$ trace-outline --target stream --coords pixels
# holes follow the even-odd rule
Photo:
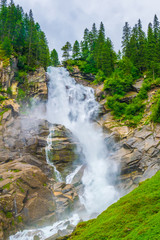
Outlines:
[[[79,141],[82,151],[82,155],[78,166],[76,165],[75,169],[66,178],[66,183],[69,184],[82,166],[86,166],[83,173],[82,182],[84,190],[79,196],[81,204],[85,207],[86,211],[84,217],[75,212],[63,219],[55,223],[51,226],[37,229],[27,230],[18,233],[10,237],[10,240],[31,240],[36,234],[43,240],[58,232],[58,230],[62,230],[67,228],[67,221],[69,224],[76,225],[81,220],[87,220],[98,215],[114,202],[118,200],[119,195],[113,184],[116,178],[118,168],[114,162],[110,160],[108,150],[104,138],[102,129],[94,124],[99,112],[99,105],[95,98],[93,89],[89,87],[85,87],[76,83],[74,79],[70,77],[66,69],[62,68],[56,68],[50,67],[48,70],[49,79],[50,79],[48,90],[48,100],[46,108],[46,119],[53,124],[60,124],[68,128]],[[48,136],[46,150],[46,160],[53,168],[57,179],[60,183],[62,180],[61,174],[50,161],[48,153],[51,145],[51,135],[54,134],[54,129],[50,129],[50,135]]]

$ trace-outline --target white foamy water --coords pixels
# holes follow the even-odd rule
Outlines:
[[[69,221],[69,224],[76,226],[80,220],[78,214],[73,214],[73,216],[65,219],[66,220],[58,221],[51,226],[43,227],[45,228],[39,228],[32,230],[24,230],[23,232],[19,232],[13,236],[10,237],[10,240],[16,240],[14,239],[23,240],[33,240],[34,235],[35,236],[38,236],[40,240],[43,240],[52,236],[58,232],[58,230],[65,230],[67,227]]]
[[[83,154],[81,161],[85,166],[82,182],[84,186],[84,191],[80,198],[86,209],[85,219],[89,219],[94,214],[99,214],[118,199],[118,194],[112,183],[112,179],[115,180],[116,174],[116,167],[115,163],[110,161],[108,152],[104,142],[103,133],[101,128],[95,126],[92,121],[96,118],[99,110],[99,105],[96,101],[94,95],[94,90],[89,87],[85,87],[76,83],[74,79],[70,77],[67,71],[63,68],[53,68],[49,68],[48,73],[50,78],[48,99],[47,106],[47,120],[54,124],[61,124],[68,128],[79,141]],[[48,237],[48,233],[52,228],[56,233],[59,225],[61,227],[67,221],[67,217],[62,223],[62,225],[56,223],[52,226],[38,230],[41,231],[41,239]],[[10,237],[11,240],[20,239],[31,240],[27,238],[29,231],[25,231],[21,233],[18,233],[14,236]],[[66,183],[70,183],[82,166],[78,166],[66,179]],[[51,135],[48,138],[48,145],[46,148],[46,158],[49,164],[51,164],[48,153],[49,149],[51,146]],[[61,180],[61,176],[56,171],[55,166],[53,166],[57,175],[57,179]],[[33,229],[30,233],[32,236],[38,231]],[[75,214],[71,216],[70,221],[75,218]],[[78,223],[78,215],[76,215],[76,220]]]
[[[89,214],[95,213],[99,213],[106,209],[107,207],[117,199],[117,193],[113,185],[110,185],[111,179],[109,179],[111,170],[112,172],[115,167],[113,162],[112,164],[107,156],[108,155],[104,141],[103,136],[102,130],[99,128],[95,128],[94,123],[91,121],[96,118],[99,110],[99,105],[96,101],[94,95],[94,90],[89,87],[85,87],[79,84],[76,84],[75,80],[69,76],[68,72],[63,68],[50,68],[49,71],[50,80],[49,87],[49,96],[47,106],[47,117],[49,122],[61,124],[70,129],[72,133],[76,136],[79,141],[81,145],[84,156],[84,162],[86,165],[86,167],[82,181],[84,185],[84,193],[82,197],[81,195],[81,200],[85,206]],[[67,182],[69,178],[68,176]]]
[[[53,167],[56,180],[60,182],[62,181],[62,178],[60,173],[56,168],[52,161],[51,162],[49,155],[50,157],[50,150],[52,147],[52,136],[54,133],[54,129],[52,129],[54,128],[50,129],[50,133],[47,139],[47,145],[45,149],[46,155],[46,159],[47,163]]]

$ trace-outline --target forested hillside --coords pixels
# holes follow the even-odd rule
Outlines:
[[[107,97],[107,101],[106,105],[111,109],[116,118],[132,126],[137,125],[141,120],[145,110],[148,97],[148,92],[152,89],[160,86],[160,25],[157,17],[155,14],[153,24],[149,22],[147,34],[143,30],[140,18],[132,29],[126,21],[124,28],[123,26],[122,49],[122,53],[119,51],[117,55],[113,48],[113,44],[109,37],[105,37],[105,29],[102,21],[98,31],[94,23],[91,30],[85,29],[83,39],[80,43],[76,40],[73,46],[68,42],[62,48],[63,52],[64,64],[72,72],[75,65],[84,73],[91,73],[95,75],[95,84],[99,84],[104,83],[105,94],[103,98]],[[154,97],[151,111],[152,113],[150,117],[147,121],[160,122],[160,99],[159,101],[160,92],[157,90]],[[129,102],[124,101],[125,94],[132,92],[134,89],[133,85],[138,78],[143,82],[140,91],[133,97],[129,95]]]
[[[18,59],[18,68],[22,70],[32,70],[36,67],[42,66],[46,68],[49,63],[49,51],[46,37],[44,33],[41,29],[38,23],[34,21],[32,10],[30,10],[29,15],[23,12],[23,8],[18,5],[15,5],[12,0],[11,0],[9,5],[7,5],[7,0],[1,0],[0,21],[0,48],[5,51],[5,55],[10,58],[12,54]]]

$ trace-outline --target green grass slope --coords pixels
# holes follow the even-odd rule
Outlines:
[[[68,237],[63,238],[61,239],[84,240],[107,240],[105,239],[117,240],[121,239],[128,240],[160,240],[160,170],[155,176],[148,180],[140,184],[141,185],[130,193],[123,197],[116,203],[112,205],[105,211],[95,219],[85,222],[79,224],[74,232]]]

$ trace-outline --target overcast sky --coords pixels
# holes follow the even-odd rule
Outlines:
[[[104,23],[105,28],[107,37],[110,37],[114,45],[114,49],[117,51],[120,49],[121,45],[122,30],[125,22],[128,21],[132,28],[139,18],[141,19],[145,32],[149,22],[153,22],[153,18],[156,13],[160,21],[160,0],[14,0],[15,3],[23,7],[25,12],[29,12],[29,9],[32,9],[35,21],[39,22],[42,29],[45,33],[47,37],[49,45],[51,51],[54,47],[58,52],[60,56],[61,54],[60,48],[68,41],[73,44],[75,40],[79,41],[82,39],[84,30],[86,27],[90,30],[94,21],[98,29],[101,21]]]

